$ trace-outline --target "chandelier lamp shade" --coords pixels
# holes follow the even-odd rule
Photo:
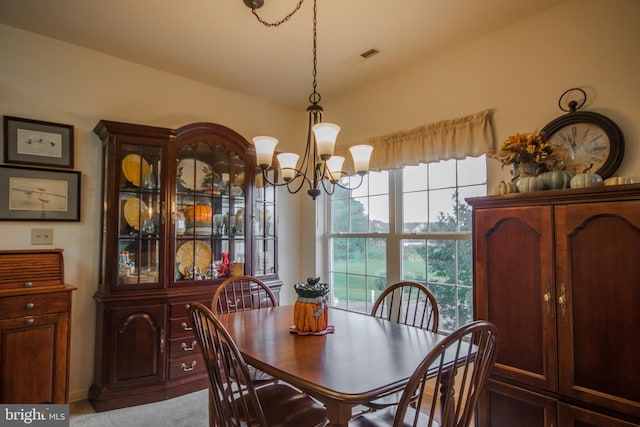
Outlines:
[[[307,187],[307,193],[315,200],[323,191],[332,196],[336,186],[349,190],[354,190],[360,186],[369,168],[369,161],[374,147],[367,145],[356,145],[349,148],[351,153],[354,167],[353,171],[360,179],[356,186],[349,186],[350,180],[341,180],[349,175],[344,169],[345,157],[334,155],[334,150],[340,126],[322,121],[323,108],[319,104],[321,97],[317,90],[317,0],[313,0],[313,90],[309,97],[310,104],[307,110],[309,121],[304,155],[284,152],[276,155],[277,166],[272,165],[278,140],[270,136],[257,136],[253,138],[256,154],[257,165],[261,169],[264,181],[275,186],[285,186],[290,193],[294,194]],[[299,0],[295,9],[280,21],[272,23],[266,22],[259,17],[256,10],[263,5],[264,1],[244,0],[245,5],[249,6],[259,22],[268,27],[277,26],[285,22],[298,11],[304,0]],[[275,174],[269,173],[277,169]]]

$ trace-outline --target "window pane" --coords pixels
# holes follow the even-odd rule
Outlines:
[[[332,271],[337,272],[347,273],[347,239],[339,238],[334,238],[330,240],[331,254],[331,261]]]
[[[423,190],[427,190],[427,165],[422,164],[417,166],[408,166],[402,169],[402,175],[403,179],[402,183],[403,187],[403,191],[408,192]]]
[[[458,185],[463,186],[477,184],[486,181],[486,157],[485,155],[477,157],[469,157],[463,160],[458,160]]]
[[[389,199],[388,195],[382,195],[371,197],[369,203],[369,216],[370,222],[369,227],[369,231],[373,232],[388,233],[389,231]]]
[[[427,231],[428,227],[428,221],[427,198],[428,194],[425,190],[424,192],[409,193],[405,193],[403,197],[403,232],[406,233],[420,232]]]
[[[448,188],[441,190],[433,190],[429,192],[429,211],[430,231],[442,232],[443,231],[457,231],[457,219],[455,214],[456,196],[456,188]]]
[[[425,282],[426,280],[426,240],[401,240],[402,250],[402,255],[401,278],[404,280],[411,280]]]
[[[386,259],[387,255],[386,246],[386,239],[382,238],[367,238],[367,263],[366,274],[370,276],[386,277]]]
[[[441,161],[437,163],[431,163],[428,165],[429,173],[429,188],[433,189],[449,187],[456,187],[456,160],[448,160],[446,161]]]
[[[342,200],[332,199],[331,218],[331,232],[334,233],[348,232],[350,223],[349,219],[350,217],[349,208],[350,200]]]

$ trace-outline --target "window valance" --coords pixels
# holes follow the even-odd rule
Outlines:
[[[376,170],[389,170],[401,168],[405,166],[451,159],[463,159],[469,156],[479,156],[494,151],[494,135],[491,122],[491,110],[487,110],[464,117],[423,125],[413,129],[369,138],[356,142],[360,144],[371,144],[374,148],[369,169]],[[336,147],[336,153],[350,159],[347,146]],[[349,143],[350,146],[357,143]]]

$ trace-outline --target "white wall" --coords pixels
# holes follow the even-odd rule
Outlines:
[[[369,87],[358,88],[322,103],[325,109],[342,128],[340,140],[345,142],[462,116],[489,108],[493,109],[497,144],[512,133],[537,130],[562,113],[556,105],[561,92],[571,87],[582,86],[589,95],[587,109],[609,115],[623,130],[627,144],[625,158],[618,172],[640,180],[640,56],[636,51],[640,35],[640,0],[572,0],[429,61],[425,61]],[[66,281],[80,288],[75,292],[72,318],[71,401],[85,397],[93,379],[95,305],[92,298],[97,286],[99,226],[99,141],[91,130],[101,118],[174,128],[195,121],[209,121],[226,125],[249,139],[258,133],[276,135],[287,149],[285,141],[299,141],[306,123],[300,112],[177,77],[68,44],[0,25],[0,114],[75,125],[76,169],[82,171],[82,221],[78,223],[54,223],[0,222],[0,249],[30,248],[30,228],[43,226],[54,228],[54,246],[64,248]],[[280,197],[280,273],[285,284],[292,284],[314,274],[316,217],[309,197],[300,195]],[[494,160],[489,160],[489,186],[507,175]],[[291,301],[292,291],[286,288],[284,302]]]
[[[265,133],[279,136],[284,141],[295,141],[294,135],[304,134],[304,127],[296,127],[303,113],[185,79],[62,42],[0,24],[0,114],[73,125],[75,129],[75,169],[82,172],[81,222],[14,222],[0,221],[0,249],[32,249],[29,230],[34,227],[54,228],[54,245],[36,248],[64,248],[65,281],[79,288],[73,293],[70,386],[70,401],[86,398],[93,379],[95,320],[95,303],[92,296],[97,291],[98,269],[100,202],[100,141],[92,131],[100,119],[105,119],[174,128],[190,123],[202,121],[218,123],[234,129],[250,141],[252,136]],[[295,258],[300,239],[298,210],[299,198],[281,197],[280,227],[293,231],[281,233],[280,260]],[[300,275],[297,263],[284,263],[280,270],[284,283],[295,283]]]
[[[508,135],[540,129],[556,117],[565,113],[558,108],[558,99],[567,88],[580,87],[587,91],[588,99],[584,109],[608,115],[622,129],[626,142],[625,157],[618,171],[618,175],[629,175],[640,183],[640,51],[640,0],[570,0],[544,12],[519,22],[431,60],[420,63],[373,85],[346,92],[343,97],[327,99],[325,110],[330,111],[332,120],[341,125],[341,141],[354,142],[363,138],[413,128],[420,125],[463,116],[487,109],[494,110],[494,126],[497,147]],[[489,187],[508,175],[508,170],[501,171],[497,160],[489,160]]]

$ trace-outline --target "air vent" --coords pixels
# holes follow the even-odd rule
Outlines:
[[[360,56],[366,59],[367,59],[379,53],[380,53],[380,51],[374,48],[372,48],[360,54]]]

